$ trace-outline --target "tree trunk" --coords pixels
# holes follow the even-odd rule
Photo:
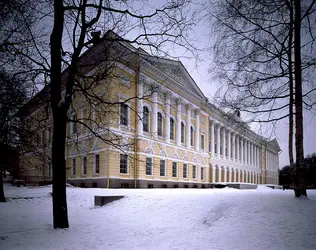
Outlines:
[[[293,82],[293,62],[292,55],[293,33],[293,26],[294,22],[293,9],[293,4],[292,0],[288,2],[288,6],[290,13],[290,21],[289,34],[288,51],[289,73],[289,132],[288,149],[290,166],[290,170],[292,181],[292,183],[295,178],[294,177],[295,170],[294,167],[293,146],[293,126],[294,128],[293,119],[293,107],[294,103],[293,88],[294,87]]]
[[[0,202],[6,202],[5,196],[4,194],[3,179],[3,170],[1,166],[0,167]]]
[[[300,38],[301,28],[301,11],[300,0],[295,0],[295,20],[294,39],[295,73],[295,126],[296,132],[295,136],[296,158],[296,171],[294,187],[295,197],[307,196],[306,187],[304,165],[304,160],[303,137],[303,113],[302,108],[303,104],[302,97],[302,83],[301,60],[301,42]]]
[[[67,110],[61,94],[62,93],[61,72],[61,52],[64,18],[63,0],[54,0],[54,25],[50,40],[51,48],[51,105],[53,117],[53,129],[52,152],[53,185],[53,224],[54,228],[69,228],[66,194],[66,177],[65,154],[66,122],[67,124]]]
[[[53,179],[53,218],[54,228],[67,228],[69,227],[67,207],[66,190],[66,177],[65,154],[65,147],[66,125],[66,118],[62,111],[62,108],[60,112],[54,112],[54,120],[52,152]]]

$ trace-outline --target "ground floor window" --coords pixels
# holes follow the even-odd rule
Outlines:
[[[76,160],[74,157],[72,160],[72,174],[73,176],[76,175]]]
[[[205,168],[201,167],[201,180],[204,180],[204,169]]]
[[[101,155],[97,154],[95,156],[95,173],[97,173],[97,175],[100,171],[100,156]]]
[[[123,174],[127,174],[128,172],[128,155],[124,154],[120,154],[120,173]]]
[[[193,165],[192,174],[193,179],[197,178],[196,177],[196,167],[197,166]]]
[[[87,173],[87,157],[83,157],[83,167],[82,172],[83,170],[83,175],[86,175]]]
[[[183,178],[187,178],[187,164],[184,163],[183,166]]]
[[[160,160],[160,176],[165,176],[166,174],[165,173],[165,168],[166,170],[165,166],[166,162],[165,160]]]
[[[152,175],[152,171],[153,159],[149,157],[147,157],[146,160],[146,175]]]
[[[177,162],[173,162],[172,165],[172,177],[177,177]]]

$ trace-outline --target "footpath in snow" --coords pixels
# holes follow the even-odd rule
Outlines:
[[[220,189],[87,189],[67,187],[67,193],[70,228],[56,230],[52,228],[52,212],[51,187],[13,187],[6,184],[5,192],[8,199],[7,203],[0,203],[0,250],[14,249],[123,249],[261,249],[277,250],[284,249],[316,249],[316,190],[308,190],[308,199],[296,199],[292,190],[273,190],[262,186],[255,190],[238,190],[230,188]],[[94,195],[124,195],[127,197],[100,207],[94,207]]]

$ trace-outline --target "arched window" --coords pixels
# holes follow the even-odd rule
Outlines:
[[[184,137],[185,139],[184,135],[185,131],[185,127],[183,122],[181,122],[181,143],[184,143]]]
[[[191,127],[191,131],[190,129],[191,136],[190,140],[192,141],[190,142],[192,147],[193,145],[194,147],[194,130],[192,126]]]
[[[143,109],[143,131],[149,132],[149,112],[148,107],[144,106]]]
[[[170,139],[173,140],[174,140],[174,122],[173,118],[170,118]]]
[[[159,111],[157,115],[158,125],[158,136],[162,136],[163,134],[163,118],[161,113]]]

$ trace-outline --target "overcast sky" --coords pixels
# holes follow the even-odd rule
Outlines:
[[[201,56],[204,61],[198,64],[197,68],[193,60],[189,60],[184,58],[180,59],[203,92],[208,98],[212,99],[213,98],[218,86],[216,82],[211,79],[211,74],[209,71],[210,65],[212,61],[212,57],[210,52],[204,52]],[[316,153],[316,115],[309,112],[305,112],[304,117],[304,150],[305,156],[312,153]],[[280,154],[279,163],[280,161],[279,167],[281,168],[284,166],[289,164],[288,149],[288,121],[287,119],[280,121],[276,125],[275,133],[271,135],[271,139],[276,138],[280,145],[282,151]],[[207,46],[210,42],[209,43],[210,35],[207,34],[210,33],[210,28],[205,25],[200,25],[196,31],[196,37],[199,37],[201,44]],[[295,142],[294,145],[295,148]]]

